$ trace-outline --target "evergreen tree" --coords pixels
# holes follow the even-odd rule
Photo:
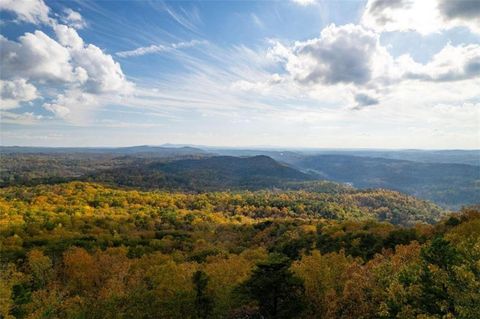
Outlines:
[[[294,275],[289,269],[290,263],[289,259],[282,256],[274,254],[267,261],[257,264],[256,268],[253,272],[251,277],[242,285],[241,290],[248,298],[257,302],[260,314],[265,318],[273,318],[277,319],[284,318],[292,318],[297,317],[302,311],[304,307],[304,288],[302,280]]]
[[[198,318],[204,319],[209,317],[212,312],[213,308],[213,301],[212,297],[208,295],[207,291],[207,287],[209,279],[206,273],[200,270],[193,273],[192,280],[195,288],[196,294],[195,303],[197,315]]]

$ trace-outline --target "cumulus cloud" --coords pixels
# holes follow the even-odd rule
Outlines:
[[[83,39],[78,35],[77,31],[72,28],[65,25],[55,25],[54,28],[55,34],[57,38],[59,43],[63,46],[68,48],[79,49],[83,48],[84,44]]]
[[[131,89],[131,83],[127,81],[122,71],[119,63],[114,61],[111,55],[104,54],[104,52],[99,48],[91,44],[82,50],[76,51],[73,52],[76,62],[85,69],[86,69],[89,76],[86,86],[87,90],[96,93],[109,93],[113,92],[128,93]]]
[[[26,102],[31,101],[38,98],[37,91],[36,87],[29,83],[24,79],[19,79],[11,81],[6,81],[0,80],[0,99],[1,97],[0,109],[8,109],[17,107],[21,102]]]
[[[63,93],[58,95],[54,100],[49,103],[44,103],[42,107],[53,113],[56,117],[69,120],[76,121],[81,121],[83,116],[87,113],[88,110],[99,105],[99,101],[95,95],[87,93],[77,89],[70,89]]]
[[[310,96],[315,92],[326,91],[328,87],[340,86],[355,101],[354,110],[377,104],[389,90],[394,90],[394,86],[405,81],[440,82],[448,82],[480,78],[480,46],[475,44],[454,46],[448,44],[427,63],[418,63],[408,54],[395,58],[391,56],[386,48],[380,44],[378,33],[358,25],[348,25],[340,26],[330,25],[323,30],[318,38],[289,44],[284,44],[277,41],[271,41],[272,45],[266,56],[283,66],[285,72],[281,74],[282,82],[291,81],[298,87],[308,91]],[[259,82],[240,81],[233,84],[235,88],[245,91],[268,92],[274,84],[267,81]],[[378,4],[380,9],[383,5]]]
[[[74,28],[65,25],[55,24],[53,27],[56,39],[51,38],[43,32],[38,30],[32,33],[26,33],[16,41],[11,41],[0,35],[0,59],[2,70],[0,79],[17,84],[17,88],[29,89],[30,94],[21,99],[17,98],[15,103],[10,99],[8,103],[9,108],[18,106],[20,101],[32,100],[32,88],[49,87],[45,96],[46,99],[52,98],[53,102],[44,104],[45,109],[64,119],[76,108],[81,108],[87,105],[92,106],[100,105],[93,99],[100,99],[102,94],[129,94],[133,88],[133,84],[126,79],[119,63],[115,61],[111,55],[107,54],[95,45],[85,43]],[[26,80],[34,83],[27,85]]]
[[[357,93],[354,98],[356,103],[355,109],[360,109],[364,107],[369,106],[375,105],[379,103],[379,100],[376,98],[367,94],[363,93]]]
[[[131,84],[126,79],[118,62],[114,61],[111,55],[105,54],[100,48],[91,44],[85,45],[75,29],[64,25],[56,25],[54,29],[58,42],[41,31],[26,34],[20,37],[18,42],[10,41],[0,35],[2,74],[2,78],[20,77],[40,81],[50,81],[83,85],[86,90],[93,93],[106,93],[124,90],[126,92],[131,90]]]
[[[480,3],[476,0],[465,0],[459,1],[443,0],[439,0],[439,8],[441,13],[445,16],[452,19],[460,18],[461,19],[478,19],[478,15],[480,15]]]
[[[286,70],[301,84],[336,84],[340,83],[361,85],[369,82],[373,76],[375,59],[383,54],[378,42],[378,35],[357,25],[350,24],[342,26],[331,25],[322,30],[320,37],[302,42],[296,42],[293,46],[289,47],[276,43],[270,52],[272,56],[284,61]]]
[[[36,24],[51,24],[53,20],[49,16],[49,7],[45,4],[43,0],[2,0],[0,3],[0,10],[5,10],[14,13],[17,17],[19,21],[31,23]]]
[[[160,53],[172,51],[176,49],[190,48],[195,46],[207,44],[208,42],[204,40],[193,40],[189,41],[174,43],[168,45],[164,45],[160,44],[156,45],[152,45],[144,47],[140,47],[133,50],[123,51],[117,52],[116,55],[124,58],[129,57],[141,56],[148,54]]]
[[[85,82],[85,88],[88,92],[95,93],[110,93],[114,92],[125,93],[130,93],[133,84],[126,80],[125,76],[122,72],[120,64],[113,59],[111,55],[105,54],[101,49],[94,45],[90,44],[84,47],[78,47],[72,46],[70,51],[74,62],[87,73],[87,79]],[[75,45],[75,42],[71,45]]]
[[[81,75],[82,71],[71,64],[71,57],[68,49],[41,31],[38,30],[33,33],[26,33],[19,38],[18,42],[11,41],[0,35],[0,60],[2,68],[1,77],[5,79],[20,77],[34,80],[43,81],[73,82],[81,79]]]
[[[465,80],[480,77],[480,46],[475,44],[455,46],[447,44],[442,50],[433,56],[432,60],[425,64],[416,63],[409,57],[405,57],[401,59],[406,78],[440,82]]]
[[[476,0],[464,0],[460,1],[444,0],[439,0],[438,8],[443,19],[445,21],[451,26],[464,26],[470,28],[473,32],[480,33],[480,1]]]
[[[4,10],[12,13],[15,15],[18,22],[26,22],[34,24],[43,24],[53,26],[53,27],[60,22],[76,29],[81,29],[87,26],[87,24],[80,13],[69,8],[65,9],[62,15],[55,15],[58,17],[56,18],[49,17],[50,9],[43,0],[2,0],[0,3],[0,11]]]
[[[413,0],[396,0],[392,1],[380,0],[369,0],[364,11],[361,21],[364,26],[371,28],[379,32],[387,31],[416,31],[423,34],[427,34],[437,31],[439,18],[435,0],[423,0],[419,1]]]
[[[330,25],[323,30],[319,38],[295,43],[289,46],[275,41],[269,51],[270,57],[283,64],[288,74],[301,85],[320,85],[351,84],[358,86],[368,86],[372,87],[385,86],[404,80],[412,79],[430,81],[456,81],[480,77],[480,46],[476,44],[453,46],[449,43],[428,62],[424,64],[415,62],[410,55],[404,55],[394,59],[388,52],[389,51],[378,42],[378,34],[357,25],[348,25],[340,26]]]
[[[380,32],[387,31],[414,31],[424,34],[434,33],[443,30],[461,26],[469,28],[472,32],[480,32],[480,2],[476,0],[391,0],[369,0],[366,6],[361,20],[363,25]]]
[[[66,24],[77,29],[81,29],[87,26],[87,25],[80,13],[69,8],[67,8],[64,12],[64,16],[62,17],[62,21]]]
[[[405,6],[409,6],[409,5],[408,1],[402,0],[377,0],[375,1],[370,1],[367,5],[368,10],[372,12],[373,13],[383,12],[383,10],[390,8],[399,8]]]
[[[463,0],[459,1],[445,0],[439,0],[439,8],[441,13],[446,17],[453,19],[467,19],[478,20],[480,13],[480,2],[477,0]]]

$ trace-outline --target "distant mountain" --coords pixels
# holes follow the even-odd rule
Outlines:
[[[132,165],[95,172],[86,176],[87,180],[111,183],[118,185],[135,187],[173,189],[196,191],[203,191],[237,189],[257,189],[279,187],[288,182],[297,182],[313,180],[313,177],[278,162],[267,156],[241,157],[222,156],[199,159],[190,159],[153,163],[146,165]]]
[[[480,150],[417,150],[413,149],[411,150],[322,150],[316,153],[316,155],[344,155],[366,157],[382,158],[389,159],[404,160],[427,163],[437,163],[464,164],[480,166]]]
[[[239,149],[210,149],[210,151],[216,154],[226,156],[239,156],[243,157],[248,156],[259,156],[261,155],[270,157],[277,161],[282,163],[291,164],[296,162],[306,157],[304,154],[297,152],[290,151],[268,150],[261,150]]]
[[[181,156],[188,155],[203,155],[208,153],[208,152],[198,148],[188,147],[168,147],[156,146],[140,145],[142,146],[120,147],[116,148],[102,147],[81,147],[77,148],[73,147],[34,147],[4,146],[0,146],[0,153],[11,154],[79,154],[77,153],[86,154],[115,154],[120,155],[147,154],[165,157]]]
[[[410,161],[389,159],[339,155],[314,155],[298,161],[293,165],[309,173],[316,174],[318,178],[351,184],[355,187],[362,188],[387,188],[404,192],[448,206],[455,206],[480,203],[480,167],[471,165],[461,164],[429,163],[423,163]]]
[[[132,165],[147,165],[152,162],[167,161],[191,158],[202,158],[211,155],[202,150],[188,147],[174,148],[143,146],[121,148],[47,148],[13,147],[0,147],[0,186],[17,185],[34,185],[44,183],[51,183],[75,179],[93,172]]]
[[[480,155],[480,151],[470,150],[433,151],[413,150],[302,150],[294,151],[223,148],[201,148],[188,146],[144,146],[116,148],[48,148],[26,147],[0,147],[0,186],[17,185],[33,185],[43,183],[52,183],[80,178],[97,181],[106,181],[114,185],[124,185],[134,187],[171,189],[200,191],[234,189],[257,189],[264,188],[325,189],[325,184],[311,184],[311,179],[348,183],[358,188],[384,188],[396,190],[430,200],[445,207],[458,209],[461,205],[480,204],[480,165],[472,165],[464,163],[476,163]]]
[[[221,155],[242,156],[266,155],[278,161],[292,164],[306,157],[317,155],[338,155],[364,157],[381,158],[397,160],[405,160],[426,163],[437,163],[464,164],[480,166],[480,150],[409,150],[351,149],[323,149],[295,150],[243,149],[217,148],[206,148],[205,150]]]

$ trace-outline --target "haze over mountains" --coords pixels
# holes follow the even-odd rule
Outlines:
[[[123,186],[193,191],[249,189],[249,190],[297,187],[299,182],[307,183],[319,180],[325,180],[342,183],[358,188],[382,188],[396,190],[432,201],[445,207],[457,208],[463,205],[480,203],[480,151],[476,150],[294,150],[219,148],[169,145],[165,146],[139,146],[116,148],[73,148],[1,147],[2,160],[1,185],[38,182],[78,179],[108,183]]]

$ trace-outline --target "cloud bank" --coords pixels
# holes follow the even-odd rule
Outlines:
[[[48,23],[53,29],[56,38],[52,38],[42,31],[27,32],[15,41],[9,40],[0,34],[0,58],[2,69],[1,76],[2,108],[7,109],[18,107],[23,102],[31,101],[40,97],[50,101],[43,104],[44,108],[60,118],[74,120],[70,114],[99,105],[107,94],[129,94],[133,88],[133,84],[127,80],[119,64],[108,54],[98,47],[92,44],[86,44],[73,27],[61,24],[48,17],[49,8],[41,1],[2,2],[2,9],[14,12],[20,20],[32,23]],[[78,13],[72,10],[67,10],[67,19],[78,28],[85,26],[83,19]]]
[[[384,32],[399,31],[403,32],[410,31],[415,31],[424,35],[441,31],[457,27],[465,27],[476,33],[480,33],[480,1],[474,0],[369,0],[364,11],[361,22],[366,27],[371,28],[379,32]]]

